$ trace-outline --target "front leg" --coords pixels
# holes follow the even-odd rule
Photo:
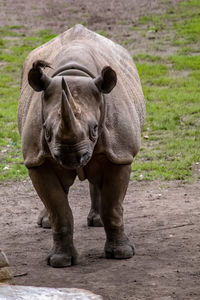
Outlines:
[[[131,258],[134,254],[134,248],[127,237],[124,232],[123,217],[123,212],[122,203],[124,199],[127,189],[130,177],[131,165],[117,165],[107,162],[104,171],[103,182],[101,190],[101,216],[104,226],[106,234],[105,254],[107,258],[116,258],[120,259]]]
[[[60,175],[61,171],[49,162],[45,162],[44,164],[38,167],[33,168],[29,169],[29,174],[33,184],[39,196],[43,202],[47,209],[50,215],[50,219],[53,232],[53,247],[48,258],[48,263],[53,267],[64,267],[69,266],[76,263],[77,257],[77,253],[75,248],[73,244],[73,218],[71,209],[68,202],[68,191],[69,187],[73,182],[76,176],[74,172],[70,171],[64,174],[68,179],[68,183],[63,184],[62,179]]]

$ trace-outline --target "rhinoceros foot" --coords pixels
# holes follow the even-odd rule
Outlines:
[[[45,207],[41,212],[38,218],[37,223],[39,225],[44,228],[51,228],[51,224],[49,218],[49,214],[47,210],[46,209]]]
[[[107,240],[104,249],[106,258],[119,259],[126,259],[130,258],[135,254],[135,250],[133,245],[130,242],[127,237],[127,239],[110,241]]]
[[[89,213],[87,218],[87,222],[88,226],[95,227],[103,227],[103,224],[100,217],[99,213],[98,213],[93,209],[91,209]]]
[[[57,253],[52,250],[48,257],[47,258],[47,264],[51,266],[56,268],[69,267],[73,265],[76,265],[77,263],[78,256],[76,251],[74,247],[72,250],[67,252],[69,253],[62,252],[64,253]]]

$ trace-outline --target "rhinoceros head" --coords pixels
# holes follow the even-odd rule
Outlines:
[[[103,104],[103,98],[102,94],[110,93],[116,84],[117,79],[115,71],[108,67],[104,67],[100,75],[95,78],[80,76],[56,76],[52,78],[46,75],[42,70],[42,68],[51,66],[43,61],[36,61],[29,72],[28,77],[28,82],[35,91],[42,91],[41,97],[42,105],[42,117],[44,137],[53,158],[64,167],[71,169],[76,169],[86,165],[92,156],[95,144],[96,144],[100,130],[99,129],[102,124]]]

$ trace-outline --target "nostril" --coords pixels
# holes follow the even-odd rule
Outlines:
[[[79,159],[81,165],[88,157],[88,151],[86,152],[80,156],[80,161]]]
[[[59,155],[54,153],[54,157],[57,161],[59,159]]]

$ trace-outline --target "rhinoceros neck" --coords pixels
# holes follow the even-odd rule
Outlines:
[[[95,76],[85,67],[79,64],[75,63],[69,63],[62,66],[59,68],[53,73],[52,77],[59,76],[65,76],[69,75],[80,76],[85,76],[93,78],[95,78]]]

